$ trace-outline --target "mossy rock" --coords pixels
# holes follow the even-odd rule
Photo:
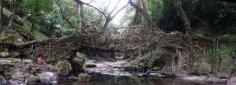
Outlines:
[[[155,68],[161,69],[167,62],[171,60],[172,55],[170,53],[160,50],[155,50],[146,54],[141,58],[140,58],[138,62],[139,64],[139,66],[144,67],[152,68],[157,67]]]
[[[90,81],[91,77],[89,74],[85,73],[80,73],[78,76],[78,81]]]
[[[74,75],[78,75],[79,73],[83,71],[83,69],[85,61],[86,55],[82,54],[84,53],[77,52],[75,56],[72,60],[72,67],[73,69]]]
[[[76,52],[76,57],[78,58],[85,59],[87,56],[84,54],[80,52]]]
[[[159,67],[153,67],[152,70],[155,71],[160,71],[162,69]]]
[[[234,63],[232,67],[231,65],[231,72],[233,76],[236,76],[236,67]]]
[[[65,60],[61,61],[58,61],[57,65],[56,63],[56,68],[59,76],[68,76],[69,74],[72,70],[71,64],[67,61]]]
[[[79,66],[79,67],[83,67],[84,63],[85,63],[85,59],[81,59],[81,58],[76,57],[74,58],[73,59],[73,63]]]
[[[73,63],[82,67],[83,67],[83,66],[85,62],[86,55],[82,54],[84,53],[76,52],[76,56],[74,57],[72,61],[73,61]]]
[[[35,68],[31,68],[30,73],[30,74],[37,75],[39,72],[40,74],[40,69]]]
[[[5,69],[4,74],[5,77],[9,77],[14,73],[14,69],[11,67],[7,68],[9,69]]]
[[[0,33],[0,43],[8,43],[12,44],[19,45],[23,43],[23,39],[21,35],[19,35],[11,33],[6,33],[2,32],[4,33]]]
[[[8,52],[0,52],[0,57],[1,57],[5,58],[10,56],[10,53]]]
[[[199,62],[195,64],[193,68],[193,73],[201,75],[205,75],[210,73],[212,70],[211,65],[205,62]]]
[[[0,85],[7,85],[7,82],[5,78],[1,75],[0,76]]]

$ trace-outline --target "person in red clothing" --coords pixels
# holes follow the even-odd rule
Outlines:
[[[47,64],[45,60],[44,60],[42,56],[38,56],[40,57],[37,57],[37,64],[44,65],[46,65]]]

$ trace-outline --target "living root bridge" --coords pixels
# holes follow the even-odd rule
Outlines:
[[[86,37],[83,35],[72,35],[70,36],[59,38],[52,38],[39,40],[35,40],[21,43],[0,43],[0,47],[6,49],[10,51],[14,51],[19,53],[20,54],[15,57],[27,58],[31,59],[35,59],[36,57],[41,56],[45,58],[49,63],[51,63],[55,64],[57,61],[62,60],[69,60],[75,57],[76,52],[84,49],[85,48],[90,48],[94,49],[107,51],[120,52],[131,51],[131,49],[122,49],[125,47],[115,48],[108,48],[107,44],[114,42],[116,41],[101,42],[97,41],[100,40],[96,37]],[[14,57],[16,56],[12,56],[10,57]]]
[[[10,43],[1,43],[0,46],[10,51],[15,51],[20,53],[21,54],[17,56],[20,57],[29,58],[33,59],[38,56],[42,56],[46,58],[47,61],[51,63],[55,63],[55,62],[60,60],[67,59],[67,60],[75,54],[74,51],[80,47],[79,43],[77,43],[72,36],[68,36],[70,37],[57,38],[53,38],[41,40],[36,40],[23,43],[18,44]],[[74,43],[76,42],[76,44]]]
[[[184,50],[187,45],[187,41],[186,37],[182,34],[169,34],[161,32],[149,32],[143,32],[145,33],[140,32],[135,34],[131,33],[132,37],[115,38],[115,39],[104,37],[104,35],[97,33],[88,34],[84,33],[77,33],[73,35],[65,37],[59,38],[51,38],[47,39],[37,40],[21,43],[0,43],[0,47],[6,49],[10,51],[14,51],[19,52],[19,57],[29,58],[33,59],[38,56],[42,56],[45,57],[48,62],[52,63],[56,63],[57,61],[65,59],[68,60],[74,57],[75,57],[75,53],[80,50],[86,48],[90,48],[108,51],[119,52],[133,52],[141,49],[146,50],[153,50],[157,48],[163,48],[165,49],[173,52],[177,49],[182,49]],[[194,35],[192,40],[201,40],[204,42],[212,42],[216,39],[214,38]],[[219,38],[217,38],[219,42],[220,41],[229,42],[236,41],[236,38],[231,36],[223,36]],[[113,47],[109,47],[110,43],[116,45]],[[101,39],[101,38],[105,38],[106,39]],[[126,35],[129,36],[131,35]]]

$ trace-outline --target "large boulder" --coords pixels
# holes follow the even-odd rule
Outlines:
[[[84,54],[80,52],[76,52],[76,57],[78,58],[82,58],[80,59],[85,60],[86,57],[88,57]]]
[[[6,33],[2,32],[1,34],[0,32],[0,43],[4,43],[15,44],[22,44],[23,42],[23,37],[19,34],[15,32],[13,33]]]
[[[168,60],[169,62],[171,58],[171,54],[161,50],[155,50],[153,51],[152,51],[146,54],[142,57],[140,58],[138,62],[139,64],[139,66],[144,67],[151,68],[149,69],[156,67],[154,68],[159,68],[155,70],[159,70],[163,68],[166,63],[167,65]]]
[[[27,85],[34,85],[40,82],[40,78],[37,76],[31,75],[27,77],[26,80]]]
[[[84,53],[77,52],[75,57],[72,59],[72,64],[73,72],[76,76],[77,75],[81,72],[83,71],[83,67],[85,62],[86,55],[82,54]]]
[[[18,80],[24,82],[26,77],[26,74],[18,70],[17,70],[11,75],[11,79],[16,80]]]
[[[7,82],[4,77],[0,75],[0,85],[7,85]]]
[[[72,67],[70,63],[66,60],[61,60],[63,61],[58,61],[57,65],[56,63],[56,68],[59,76],[69,76],[70,72],[71,74],[72,68]]]
[[[93,68],[97,66],[95,62],[97,61],[93,60],[88,60],[85,62],[85,66],[83,67],[88,68]]]
[[[81,81],[88,81],[92,78],[91,77],[89,74],[85,73],[80,73],[78,76],[78,80]]]
[[[86,55],[82,53],[78,52],[76,52],[76,56],[73,58],[72,62],[76,64],[77,65],[79,65],[79,67],[83,67],[83,66],[85,62]]]
[[[57,85],[57,81],[58,77],[56,73],[54,72],[43,72],[39,74],[40,82],[41,83],[44,85]]]
[[[193,73],[201,75],[205,75],[210,73],[212,70],[211,65],[205,62],[197,62],[196,64],[195,62],[193,69]]]
[[[231,75],[229,73],[223,72],[217,72],[216,75],[218,78],[223,79],[229,79]]]
[[[225,85],[236,85],[236,77],[231,77],[227,82],[227,84]]]
[[[0,64],[1,68],[3,66],[8,66],[12,65],[12,64],[11,60],[7,59],[0,59]]]
[[[27,73],[22,72],[18,69],[16,69],[14,73],[11,75],[11,79],[8,81],[10,84],[11,85],[24,85],[25,83]]]
[[[0,52],[0,57],[5,57],[3,58],[10,56],[10,53],[8,52]]]

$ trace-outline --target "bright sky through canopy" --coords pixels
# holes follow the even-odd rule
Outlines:
[[[109,13],[116,7],[115,11],[112,13],[114,13],[124,6],[125,5],[127,5],[128,1],[129,0],[81,0],[87,3],[89,3],[94,6],[102,10],[108,9],[107,10],[106,14],[107,13]],[[118,25],[120,24],[122,18],[125,14],[126,13],[126,9],[124,9],[118,13],[114,18],[112,21],[113,24]],[[117,4],[117,8],[116,6]]]

